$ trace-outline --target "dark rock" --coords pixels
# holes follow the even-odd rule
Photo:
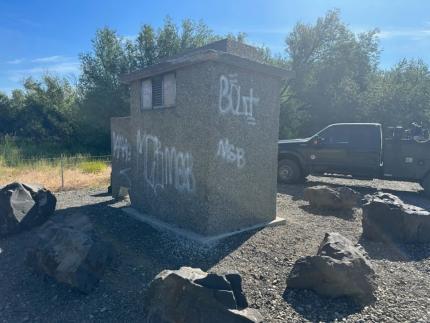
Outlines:
[[[148,314],[146,323],[174,323],[178,322],[197,323],[204,323],[221,322],[225,323],[236,322],[262,322],[263,320],[258,311],[249,308],[243,309],[239,309],[246,301],[241,300],[242,304],[238,304],[235,295],[243,295],[240,276],[234,272],[223,275],[219,275],[212,273],[206,273],[199,269],[187,267],[183,267],[176,271],[166,270],[157,275],[151,283],[147,293],[145,301]],[[235,289],[231,284],[230,280],[234,281]]]
[[[0,236],[4,236],[33,228],[42,224],[48,220],[55,211],[56,203],[56,198],[50,191],[40,186],[31,185],[19,183],[13,183],[3,187],[0,191]]]
[[[287,288],[310,289],[323,296],[336,297],[346,296],[350,298],[360,305],[364,305],[372,303],[375,299],[376,284],[375,281],[375,274],[365,252],[360,245],[355,245],[349,240],[338,233],[326,233],[325,237],[320,246],[316,256],[310,256],[299,259],[295,264],[287,280]]]
[[[42,226],[38,231],[35,247],[28,252],[26,260],[27,264],[36,271],[52,277],[59,282],[66,284],[83,292],[88,293],[95,287],[111,260],[113,252],[111,246],[99,240],[95,235],[91,224],[87,216],[76,214],[78,215],[62,216],[54,217]]]
[[[367,196],[367,202],[363,206],[363,216],[362,221],[363,233],[363,237],[370,240],[390,242],[423,243],[430,242],[430,212],[418,207],[404,203],[401,199],[394,195],[387,193],[380,192]]]
[[[361,194],[355,191],[348,187],[330,187],[322,185],[318,186],[308,187],[304,189],[304,199],[308,201],[312,207],[318,208],[335,209],[351,209],[360,205]]]

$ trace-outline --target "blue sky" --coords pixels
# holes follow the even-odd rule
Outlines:
[[[385,68],[390,67],[402,58],[421,58],[430,64],[430,1],[424,0],[284,0],[228,0],[206,1],[202,0],[156,1],[70,0],[66,1],[36,0],[0,0],[0,91],[8,93],[14,88],[20,87],[24,77],[29,76],[39,77],[47,71],[69,77],[72,81],[76,81],[79,74],[79,65],[78,54],[91,50],[91,41],[97,29],[106,26],[113,28],[121,35],[132,36],[136,34],[142,24],[148,23],[157,27],[161,25],[165,16],[170,15],[177,23],[186,18],[205,21],[217,33],[223,34],[242,31],[247,33],[249,42],[268,45],[275,52],[283,53],[284,39],[297,21],[311,23],[331,9],[336,8],[341,10],[342,19],[356,32],[377,28],[381,29],[380,44],[383,51],[381,55],[381,66]]]

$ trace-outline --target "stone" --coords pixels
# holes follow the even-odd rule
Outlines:
[[[361,194],[348,187],[331,187],[323,185],[319,185],[305,188],[304,193],[304,199],[308,201],[311,206],[315,208],[336,209],[350,209],[360,206]]]
[[[375,273],[367,257],[367,255],[361,246],[357,244],[355,245],[349,240],[338,233],[326,233],[316,255],[300,258],[294,265],[287,279],[287,288],[300,289],[310,289],[321,295],[335,298],[343,296],[350,298],[358,304],[362,306],[369,304],[375,301],[376,282],[375,281]]]
[[[168,323],[185,322],[189,323],[234,322],[263,322],[262,317],[258,311],[248,308],[243,308],[247,303],[242,291],[240,274],[232,272],[221,275],[213,273],[208,273],[196,268],[186,267],[182,267],[178,270],[165,270],[158,274],[150,284],[145,300],[145,304],[148,314],[146,322],[151,323]],[[235,295],[240,295],[238,301]]]
[[[25,184],[16,182],[8,185],[0,189],[0,236],[6,236],[10,234],[17,233],[23,230],[27,230],[40,225],[47,221],[54,213],[56,205],[56,197],[48,190],[41,186]]]
[[[363,216],[362,220],[363,234],[364,238],[375,241],[392,242],[417,243],[425,243],[430,242],[430,212],[416,206],[404,203],[400,198],[392,194],[382,192],[378,192],[373,195],[366,196],[367,201],[363,206]]]
[[[87,216],[78,214],[66,216],[56,216],[39,228],[33,248],[28,251],[26,259],[26,264],[35,271],[39,273],[45,274],[55,279],[57,282],[66,284],[84,293],[88,293],[94,289],[112,259],[113,251],[110,245],[98,239],[94,232],[93,227]]]

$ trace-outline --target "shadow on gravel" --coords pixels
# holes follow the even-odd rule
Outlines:
[[[342,297],[333,299],[322,297],[310,290],[306,290],[290,289],[287,287],[284,292],[283,295],[284,300],[298,313],[311,322],[317,322],[321,321],[325,322],[340,321],[350,315],[361,311],[362,308],[357,305],[349,299]]]
[[[154,276],[164,269],[177,269],[182,266],[190,266],[208,270],[250,238],[257,231],[241,234],[225,240],[211,249],[197,246],[193,242],[178,239],[168,234],[157,231],[151,227],[123,213],[114,200],[105,198],[97,203],[57,210],[54,216],[64,215],[71,216],[78,213],[88,215],[91,220],[98,235],[114,247],[116,256],[112,264],[105,273],[97,288],[89,294],[85,295],[58,284],[51,279],[31,272],[24,263],[27,250],[34,244],[34,231],[26,232],[0,240],[0,265],[2,269],[0,273],[0,308],[2,312],[2,318],[6,321],[22,322],[27,321],[35,322],[52,321],[70,322],[115,321],[141,321],[145,316],[143,301],[146,289]]]
[[[148,225],[133,218],[122,212],[121,208],[112,207],[117,201],[113,199],[88,206],[74,207],[57,211],[57,215],[71,215],[77,213],[83,213],[90,217],[99,235],[113,244],[119,253],[121,258],[130,256],[134,257],[132,262],[145,269],[145,280],[149,283],[154,276],[164,269],[176,269],[182,266],[198,267],[204,270],[208,270],[254,235],[258,230],[247,232],[225,239],[211,248],[197,244],[193,241],[180,238],[166,232],[159,231]]]
[[[318,216],[325,216],[323,217],[331,216],[339,218],[350,221],[354,221],[356,217],[356,210],[352,209],[346,210],[339,210],[319,209],[315,208],[309,205],[302,205],[298,207],[300,208],[307,213],[312,214]]]
[[[288,184],[278,184],[277,188],[277,192],[283,194],[291,195],[294,201],[299,200],[303,200],[303,194],[304,188],[309,185],[299,184],[290,185]]]
[[[402,262],[409,261],[419,261],[430,257],[430,243],[424,244],[409,244],[391,243],[375,242],[361,237],[358,243],[363,246],[366,251],[371,259],[376,260],[385,260]]]
[[[93,197],[106,197],[111,196],[111,193],[107,192],[102,192],[94,194],[90,195]]]

